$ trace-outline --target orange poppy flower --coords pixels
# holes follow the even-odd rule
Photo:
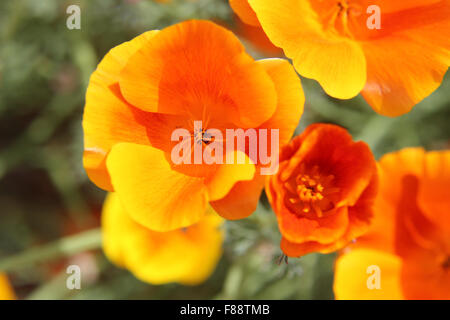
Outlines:
[[[376,163],[368,146],[362,142],[353,142],[351,137],[344,129],[334,125],[322,124],[310,125],[301,135],[294,138],[290,144],[284,148],[281,154],[279,172],[267,179],[266,192],[269,200],[277,216],[279,226],[282,236],[281,249],[287,256],[298,257],[314,251],[328,253],[341,248],[357,237],[361,236],[369,227],[372,215],[371,205],[377,190],[377,184]]]
[[[91,180],[103,189],[117,192],[125,208],[137,222],[155,231],[169,231],[194,224],[204,216],[209,201],[223,217],[241,218],[250,214],[255,208],[264,183],[254,166],[260,165],[247,157],[246,164],[239,165],[219,164],[175,164],[171,158],[171,152],[178,142],[170,141],[175,129],[184,128],[191,133],[190,141],[201,145],[203,152],[208,146],[203,136],[210,127],[223,132],[227,129],[267,128],[279,130],[280,144],[287,143],[292,135],[302,113],[304,98],[300,81],[294,70],[286,60],[275,59],[255,61],[247,54],[238,39],[229,31],[211,22],[194,20],[177,24],[160,31],[150,31],[113,49],[107,54],[91,77],[87,93],[83,124],[85,136],[84,166]],[[200,141],[193,123],[200,120],[203,125]],[[248,197],[244,200],[238,195],[243,188]],[[236,149],[230,152],[232,157],[244,151]]]
[[[450,64],[450,0],[418,0],[402,1],[380,0],[286,0],[282,1],[260,0],[230,0],[231,6],[243,20],[252,25],[260,24],[274,45],[283,49],[287,57],[292,58],[295,67],[302,76],[317,80],[328,94],[335,98],[346,99],[351,98],[361,93],[374,110],[382,115],[396,116],[409,112],[411,108],[438,88]]]
[[[5,273],[0,273],[0,300],[15,300],[16,298],[14,291]]]
[[[191,285],[199,284],[207,279],[214,270],[222,254],[223,232],[220,228],[223,220],[210,210],[201,221],[187,228],[162,233],[149,230],[132,220],[125,211],[120,200],[115,193],[110,193],[105,200],[102,216],[103,248],[107,257],[118,266],[128,269],[140,280],[154,284],[163,284],[173,282]]]
[[[450,299],[450,193],[450,151],[426,152],[420,148],[410,148],[386,155],[379,160],[379,193],[373,206],[374,216],[373,222],[368,232],[345,250],[336,263],[334,290],[337,299]],[[367,270],[371,266],[378,268],[378,275],[373,270]],[[378,287],[371,287],[370,284],[374,285],[378,282]],[[367,279],[377,275],[378,279]]]

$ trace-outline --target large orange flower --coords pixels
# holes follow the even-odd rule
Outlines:
[[[450,151],[426,152],[420,148],[410,148],[386,155],[379,162],[379,170],[380,182],[379,193],[374,204],[374,220],[368,233],[360,238],[337,259],[334,289],[336,298],[341,299],[450,299]],[[375,288],[369,289],[367,282],[370,275],[367,270],[369,266],[377,266],[379,270],[379,289]]]
[[[255,173],[256,159],[247,160],[245,165],[174,164],[171,159],[171,152],[176,142],[170,141],[174,129],[183,128],[190,131],[190,142],[201,145],[202,151],[209,147],[204,135],[211,127],[223,132],[227,129],[267,128],[280,130],[280,144],[287,143],[291,137],[302,113],[304,98],[299,78],[286,60],[275,59],[255,61],[247,54],[239,41],[231,32],[210,22],[193,20],[177,24],[160,31],[150,31],[113,49],[107,54],[91,77],[87,93],[83,124],[85,136],[84,166],[91,180],[103,189],[116,192],[121,199],[126,210],[136,221],[155,231],[168,231],[194,224],[202,218],[210,201],[218,213],[228,218],[241,218],[253,213],[264,184],[259,172]],[[202,132],[194,132],[194,121],[202,121]],[[230,153],[232,157],[247,150],[236,150]],[[241,198],[243,191],[247,198]]]
[[[143,281],[154,284],[162,284],[173,282],[191,285],[198,284],[206,280],[214,270],[222,254],[223,233],[220,229],[223,219],[210,210],[200,222],[187,228],[166,232],[154,232],[140,225],[129,217],[116,194],[110,193],[106,199],[102,214],[103,248],[107,257],[118,266],[128,269],[138,278]]]
[[[14,291],[10,283],[6,274],[0,273],[0,300],[15,300],[16,298]]]
[[[310,126],[300,135],[295,138],[281,153],[279,172],[267,180],[266,191],[269,200],[277,216],[280,231],[282,235],[281,248],[287,256],[298,257],[314,251],[326,253],[342,248],[355,238],[361,236],[368,229],[372,215],[371,205],[377,190],[377,184],[376,163],[368,146],[362,142],[353,142],[351,137],[344,129],[334,125],[316,124]]]
[[[244,21],[253,25],[260,24],[274,45],[283,48],[287,57],[292,58],[297,71],[303,76],[317,80],[329,95],[342,99],[352,98],[360,92],[376,112],[389,116],[397,116],[410,111],[412,107],[438,88],[450,64],[450,0],[413,0],[403,1],[381,0],[282,0],[278,1],[266,0],[230,0],[231,6]],[[369,6],[377,6],[380,10],[380,29],[374,28],[377,11]]]

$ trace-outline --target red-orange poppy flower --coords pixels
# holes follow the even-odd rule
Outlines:
[[[280,167],[278,173],[267,180],[266,191],[269,200],[277,216],[280,231],[282,235],[281,248],[287,256],[298,257],[311,252],[319,252],[326,253],[334,251],[343,247],[351,241],[366,232],[370,224],[372,213],[371,206],[377,190],[377,184],[376,163],[368,146],[362,142],[353,142],[351,137],[345,129],[334,125],[322,124],[310,125],[301,135],[294,138],[290,144],[283,149],[280,159]]]
[[[254,167],[259,165],[255,158],[245,164],[179,164],[172,161],[171,154],[178,142],[172,141],[172,134],[176,129],[185,128],[189,134],[189,142],[200,145],[202,152],[209,148],[209,141],[205,141],[205,134],[211,127],[223,132],[227,129],[269,128],[279,130],[280,144],[287,143],[292,135],[302,113],[304,98],[299,78],[286,60],[275,59],[255,61],[246,53],[241,43],[231,32],[210,22],[193,20],[177,24],[160,31],[150,31],[113,49],[107,54],[91,77],[87,93],[83,124],[85,136],[84,166],[91,180],[103,189],[116,192],[121,199],[126,210],[136,221],[155,231],[169,231],[194,224],[203,217],[209,201],[217,212],[225,217],[239,218],[249,215],[255,208],[264,183]],[[239,149],[230,150],[231,157],[247,151]],[[203,127],[195,133],[195,121],[201,121]],[[248,197],[244,200],[238,195],[243,188]]]
[[[337,299],[450,299],[450,151],[426,152],[420,148],[410,148],[386,155],[379,160],[379,193],[373,206],[374,218],[369,231],[343,252],[336,263],[334,291]],[[368,270],[369,266],[375,266],[379,271]]]
[[[371,0],[285,0],[281,1],[261,0],[230,0],[230,4],[244,22],[255,25],[260,24],[273,44],[283,49],[287,57],[292,58],[295,68],[303,76],[317,80],[329,95],[342,99],[352,98],[361,92],[363,96],[376,112],[389,116],[396,116],[409,112],[411,108],[438,88],[450,64],[450,0],[417,0],[411,1]]]

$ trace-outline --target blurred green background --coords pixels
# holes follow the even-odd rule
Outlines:
[[[174,284],[154,286],[140,282],[127,271],[114,267],[101,252],[99,225],[100,212],[105,193],[90,183],[82,167],[83,135],[81,125],[85,93],[90,74],[109,49],[147,30],[158,29],[188,19],[210,19],[238,32],[235,20],[226,0],[174,0],[167,5],[148,0],[93,0],[87,1],[37,0],[2,0],[0,4],[0,270],[7,271],[19,297],[25,299],[207,299],[215,298],[236,299],[332,299],[333,262],[335,255],[312,254],[299,259],[290,259],[288,264],[277,265],[280,238],[275,219],[263,195],[258,211],[247,219],[226,224],[226,240],[223,257],[212,277],[199,287],[185,287]],[[406,115],[395,119],[379,116],[359,97],[346,101],[338,101],[327,96],[315,81],[302,79],[306,97],[305,111],[297,133],[313,122],[330,122],[346,127],[356,139],[368,142],[377,158],[385,153],[409,146],[423,146],[428,149],[450,148],[450,79],[448,75],[441,87]],[[83,271],[82,290],[66,289],[66,267],[71,264],[79,264]],[[72,4],[81,6],[81,30],[69,30],[66,26],[66,8]],[[246,39],[242,39],[255,59],[265,57]]]

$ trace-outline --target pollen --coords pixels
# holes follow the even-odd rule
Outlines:
[[[208,133],[206,129],[202,128],[201,130],[194,131],[193,136],[195,143],[200,144],[204,143],[205,144],[207,145],[213,142],[213,138],[210,133]]]
[[[323,175],[319,174],[319,167],[315,165],[310,172],[306,173],[302,172],[296,176],[295,181],[296,187],[294,191],[290,185],[291,192],[296,196],[289,198],[290,203],[298,205],[303,214],[314,214],[318,217],[323,217],[325,211],[327,211],[334,207],[332,199],[329,196],[338,192],[340,188],[333,187],[333,180],[335,179],[334,175]]]

